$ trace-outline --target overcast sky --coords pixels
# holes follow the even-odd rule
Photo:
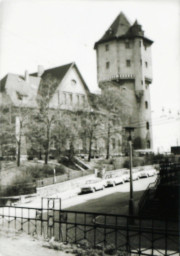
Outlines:
[[[96,55],[93,48],[95,43],[101,37],[122,10],[132,24],[136,18],[142,26],[146,36],[154,41],[152,48],[153,74],[153,82],[151,89],[152,110],[157,111],[164,107],[175,111],[180,110],[180,5],[180,0],[154,0],[124,1],[118,0],[100,1],[94,0],[89,1],[33,0],[6,0],[1,2],[0,11],[0,78],[9,72],[14,73],[23,74],[25,69],[31,72],[36,71],[38,65],[40,64],[47,68],[63,65],[71,62],[75,62],[91,91],[97,90],[96,71]]]

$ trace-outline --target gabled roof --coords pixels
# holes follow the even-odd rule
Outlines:
[[[72,63],[65,65],[45,70],[40,78],[37,73],[33,73],[27,76],[27,80],[23,76],[15,74],[10,73],[5,76],[0,82],[0,99],[3,99],[5,94],[8,98],[8,102],[15,106],[28,107],[34,108],[32,107],[37,107],[38,102],[37,101],[39,95],[44,96],[51,96],[47,98],[50,99],[52,97],[60,83],[61,83],[63,79],[71,68],[75,68],[75,69],[79,76],[88,95],[90,92],[75,63]]]
[[[1,80],[0,89],[2,95],[0,96],[4,95],[8,96],[9,101],[15,106],[18,107],[23,107],[23,106],[32,108],[37,106],[36,99],[36,97],[40,81],[40,78],[34,77],[29,76],[27,82],[24,77],[20,75],[9,73]]]
[[[65,65],[49,69],[45,70],[41,77],[41,80],[38,92],[39,92],[40,95],[46,96],[47,94],[49,95],[49,99],[52,97],[59,85],[70,69],[74,67],[79,76],[83,83],[87,93],[89,93],[89,89],[84,80],[75,63],[71,63]],[[37,73],[33,73],[32,76],[37,76]]]
[[[67,72],[72,65],[74,63],[71,63],[61,66],[56,67],[45,70],[41,77],[43,78],[44,77],[48,74],[51,74],[54,78],[58,79],[59,83],[61,82],[61,81],[64,77]],[[31,76],[36,76],[36,78],[38,74],[36,73],[32,73]]]
[[[121,12],[114,21],[108,29],[100,40],[95,43],[94,47],[96,50],[97,45],[103,43],[108,42],[113,40],[129,38],[140,37],[150,43],[154,43],[151,40],[145,37],[144,36],[144,31],[142,31],[141,27],[142,26],[138,24],[137,19],[133,25],[132,26],[126,17],[123,12]]]

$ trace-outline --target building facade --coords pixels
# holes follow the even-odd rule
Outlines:
[[[102,115],[100,114],[103,121],[98,123],[99,129],[93,132],[92,145],[92,150],[100,155],[105,155],[108,150],[110,155],[118,155],[122,153],[124,143],[127,139],[123,132],[123,127],[127,126],[131,126],[135,128],[134,141],[134,148],[139,149],[152,148],[152,128],[151,115],[150,92],[150,86],[152,82],[151,46],[153,42],[144,35],[144,32],[136,20],[132,26],[122,12],[118,16],[99,41],[96,42],[94,47],[97,54],[97,78],[98,84],[101,89],[101,94],[105,93],[105,88],[116,88],[122,100],[118,101],[120,108],[117,119],[113,119],[106,122],[106,114],[101,108]],[[11,119],[11,127],[15,126],[15,133],[16,141],[18,141],[20,124],[26,116],[22,110],[32,111],[39,107],[38,98],[42,95],[48,96],[48,105],[50,109],[58,109],[71,111],[88,108],[90,112],[94,109],[92,98],[99,97],[91,93],[75,63],[71,63],[66,65],[44,70],[43,66],[38,66],[37,72],[30,74],[26,71],[24,75],[8,74],[1,80],[0,89],[0,107],[8,106],[10,114],[14,113],[13,122]],[[77,135],[74,141],[74,145],[76,152],[87,152],[89,147],[88,140]],[[21,133],[22,147],[22,151],[25,155],[27,150],[25,135]],[[68,140],[66,149],[70,147]]]
[[[113,23],[108,29],[100,40],[95,43],[94,49],[96,50],[97,62],[97,78],[99,86],[102,90],[107,86],[119,88],[119,94],[126,94],[127,100],[122,106],[125,112],[129,109],[129,113],[124,120],[122,117],[122,126],[132,125],[131,126],[135,127],[134,142],[134,146],[137,148],[152,148],[152,126],[151,115],[150,92],[150,86],[152,82],[152,72],[151,49],[152,41],[145,36],[141,26],[136,20],[132,26],[123,13],[120,13]]]

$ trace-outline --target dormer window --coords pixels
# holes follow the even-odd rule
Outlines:
[[[76,85],[77,81],[76,83],[76,80],[72,79],[71,81],[71,85],[74,85],[72,86]]]

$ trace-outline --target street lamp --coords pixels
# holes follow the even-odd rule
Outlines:
[[[132,134],[130,134],[134,131],[134,127],[130,126],[129,127],[125,127],[125,131],[127,132],[129,136],[128,135],[129,149],[130,163],[129,167],[130,171],[130,191],[129,206],[129,215],[132,216],[134,215],[134,206],[133,191],[133,185],[132,170]]]

